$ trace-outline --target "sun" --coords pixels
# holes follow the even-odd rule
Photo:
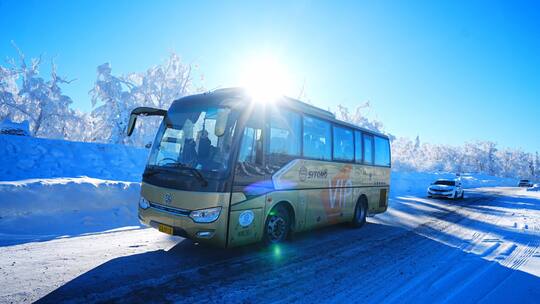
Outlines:
[[[241,70],[240,85],[246,88],[254,100],[258,102],[268,102],[284,94],[289,84],[289,76],[286,67],[275,57],[267,54],[251,57],[245,61]]]

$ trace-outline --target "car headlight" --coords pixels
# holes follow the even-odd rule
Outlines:
[[[141,196],[139,202],[139,207],[142,209],[147,209],[151,206],[150,205],[149,201],[145,199],[145,198]]]
[[[189,217],[193,219],[193,221],[200,223],[209,223],[215,221],[219,216],[221,211],[221,207],[216,207],[214,208],[204,209],[192,211],[189,216]]]

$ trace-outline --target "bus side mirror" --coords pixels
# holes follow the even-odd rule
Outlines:
[[[135,115],[132,113],[131,112],[130,116],[127,129],[127,135],[128,137],[132,135],[137,118],[137,115]]]
[[[133,109],[130,115],[130,116],[127,128],[127,136],[131,136],[133,132],[137,118],[137,116],[141,115],[144,116],[161,116],[165,117],[167,113],[167,111],[166,110],[148,107],[138,107],[134,109]]]
[[[231,110],[227,108],[221,108],[223,109],[218,109],[216,121],[215,128],[214,132],[215,136],[220,137],[224,135],[225,133],[227,123]]]

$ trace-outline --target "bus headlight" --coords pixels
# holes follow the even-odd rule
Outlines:
[[[139,207],[142,209],[148,209],[150,206],[149,201],[145,199],[145,198],[141,196],[139,202]]]
[[[210,223],[216,220],[219,216],[221,211],[221,207],[216,207],[214,208],[204,209],[192,211],[189,216],[193,219],[193,221],[200,223]]]

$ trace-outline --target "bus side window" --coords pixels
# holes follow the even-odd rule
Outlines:
[[[292,111],[272,109],[269,119],[270,130],[269,131],[269,145],[268,154],[270,164],[277,169],[301,154],[300,153],[300,115]]]
[[[244,162],[256,164],[262,164],[262,149],[263,145],[262,140],[262,129],[255,128],[246,126],[244,132],[241,143],[238,158],[238,162]]]
[[[365,164],[373,164],[373,135],[363,133],[363,145],[364,151],[363,155],[364,155],[363,159]]]
[[[388,139],[376,136],[375,139],[375,164],[381,166],[390,166],[390,146],[389,141]]]
[[[333,152],[334,160],[352,161],[354,158],[353,132],[351,129],[340,127],[334,125],[333,130]]]
[[[304,116],[303,123],[303,155],[310,158],[322,160],[331,160],[331,126],[328,122],[307,116]]]

